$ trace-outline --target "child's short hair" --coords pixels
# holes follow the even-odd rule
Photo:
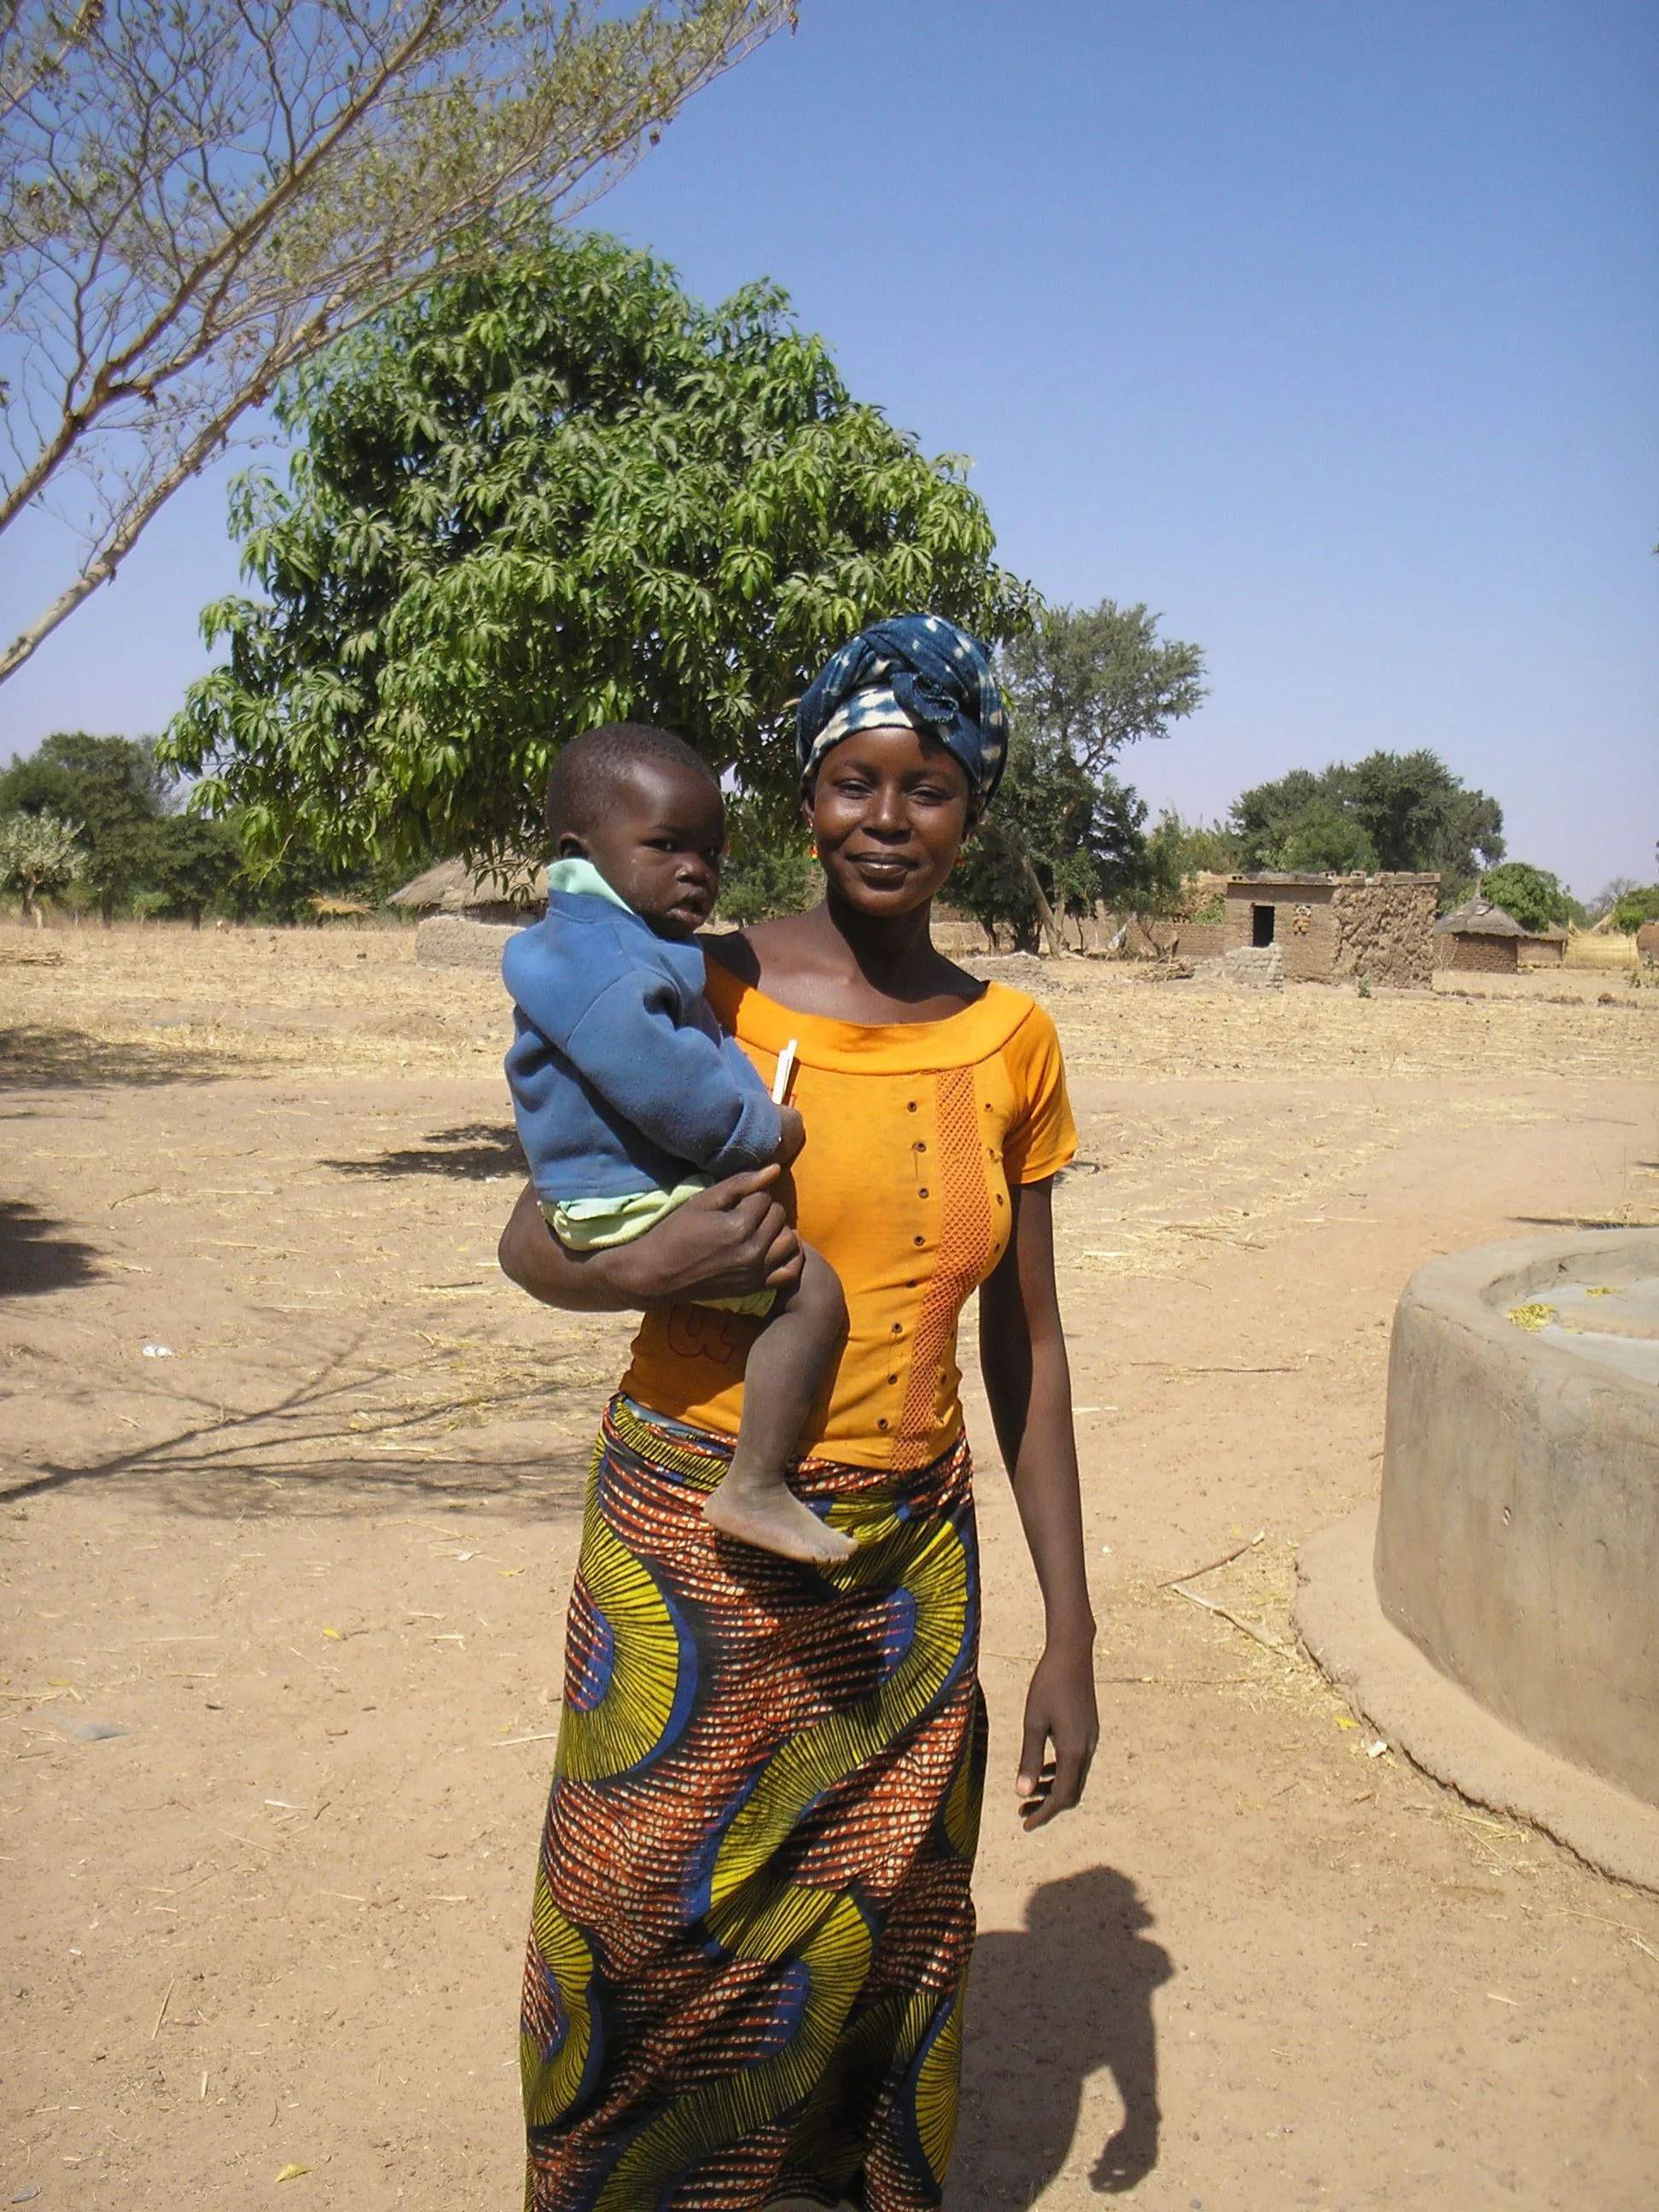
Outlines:
[[[557,754],[548,777],[544,815],[549,832],[555,838],[568,831],[580,835],[592,824],[611,799],[617,783],[631,767],[653,761],[697,772],[719,788],[719,779],[705,760],[685,741],[671,732],[634,722],[618,722],[592,728],[568,740]]]

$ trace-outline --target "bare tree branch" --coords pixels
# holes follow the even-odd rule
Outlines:
[[[32,10],[21,0],[0,0],[0,122],[5,121],[37,87],[62,68],[70,52],[101,20],[105,0],[83,0],[71,16],[57,9]]]
[[[248,404],[239,393],[214,417],[199,428],[195,437],[164,474],[149,478],[145,500],[129,501],[127,511],[74,579],[0,655],[0,683],[21,665],[39,646],[99,586],[109,580],[149,520],[169,495],[210,460],[224,444],[233,422]]]
[[[791,0],[651,0],[623,15],[606,0],[0,0],[0,531],[46,496],[80,502],[82,569],[0,654],[1,682],[118,566],[167,498],[225,443],[240,418],[319,349],[431,280],[479,264],[550,215],[565,220],[609,187],[691,94],[794,14]]]

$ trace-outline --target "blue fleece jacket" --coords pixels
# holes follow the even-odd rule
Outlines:
[[[695,1169],[715,1180],[763,1164],[778,1147],[781,1124],[763,1083],[735,1042],[723,1034],[704,995],[704,957],[696,946],[659,939],[635,914],[605,899],[552,890],[544,921],[509,938],[502,957],[503,979],[515,1003],[515,1037],[505,1060],[517,1124],[539,1200],[621,1197],[680,1183]]]

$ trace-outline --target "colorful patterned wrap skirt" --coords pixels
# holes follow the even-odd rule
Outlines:
[[[730,1455],[727,1441],[650,1416],[620,1397],[607,1410],[594,1456],[568,1630],[564,1711],[536,1884],[520,2033],[531,2212],[749,2212],[789,2196],[898,2212],[938,2206],[954,2133],[963,1985],[975,1932],[969,1887],[983,1774],[986,1723],[975,1674],[980,1586],[966,1439],[925,1468],[900,1474],[808,1459],[795,1474],[798,1492],[860,1541],[848,1564],[820,1572],[717,1536],[700,1510]]]

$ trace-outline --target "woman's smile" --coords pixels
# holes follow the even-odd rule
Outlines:
[[[949,874],[974,809],[967,773],[943,744],[907,726],[877,726],[860,730],[839,741],[827,756],[805,801],[805,812],[831,895],[856,907],[864,900],[874,901],[869,912],[887,920],[897,912],[922,911]]]
[[[915,871],[916,861],[903,854],[883,849],[872,851],[848,851],[847,859],[867,880],[878,884],[897,884],[903,881]]]

